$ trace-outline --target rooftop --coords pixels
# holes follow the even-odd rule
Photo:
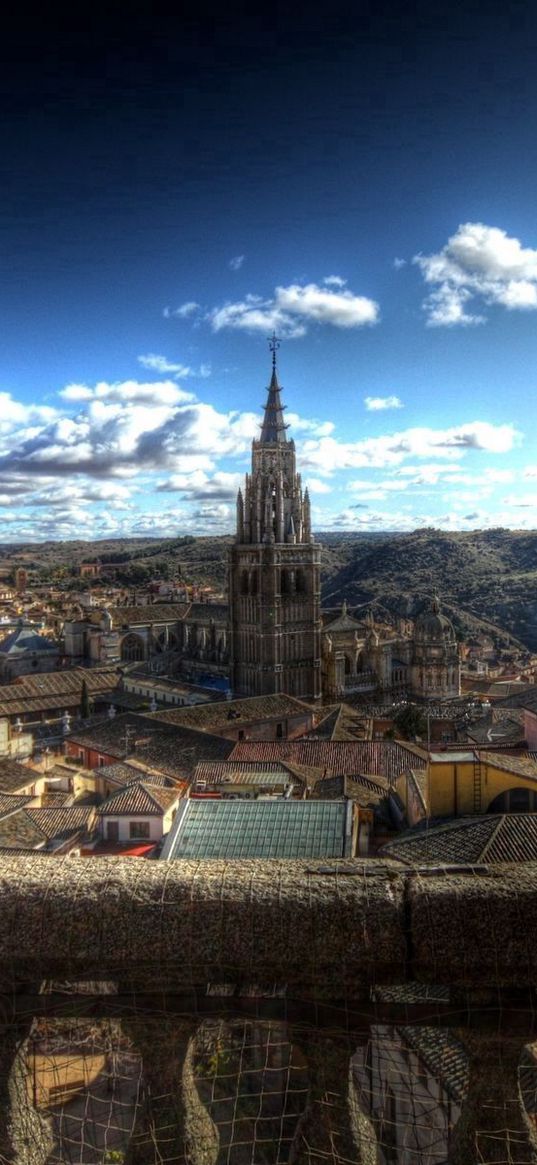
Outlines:
[[[97,811],[101,816],[138,815],[161,816],[178,800],[181,794],[180,790],[160,787],[138,781],[114,793],[98,807]]]
[[[19,762],[8,759],[2,759],[0,762],[0,791],[4,793],[13,793],[25,788],[38,780],[43,774],[39,773],[35,770],[27,767]]]
[[[385,857],[396,858],[411,866],[417,863],[436,865],[444,863],[469,865],[485,863],[537,861],[537,814],[528,813],[524,814],[497,814],[459,819],[411,831],[383,847],[381,854]]]
[[[428,753],[413,746],[391,741],[333,741],[305,739],[303,740],[267,742],[240,742],[235,745],[230,758],[235,762],[250,760],[263,761],[277,761],[317,769],[333,775],[353,775],[360,774],[385,777],[392,784],[402,772],[417,766],[421,760],[424,768]]]
[[[228,701],[216,701],[204,704],[171,709],[151,714],[153,717],[165,723],[204,730],[217,727],[228,728],[238,721],[242,723],[251,723],[267,719],[280,719],[303,715],[313,717],[314,711],[311,706],[285,694],[275,694]]]
[[[190,604],[184,603],[172,604],[156,603],[146,606],[138,606],[134,605],[126,606],[109,607],[108,611],[112,619],[113,627],[142,625],[158,623],[169,623],[183,620],[188,612]]]
[[[163,854],[167,859],[186,858],[206,859],[211,858],[332,858],[345,856],[348,839],[347,827],[348,817],[347,806],[344,802],[324,801],[307,802],[286,800],[264,801],[198,801],[188,800],[183,803],[170,832]]]

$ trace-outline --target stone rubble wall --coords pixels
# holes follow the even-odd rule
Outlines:
[[[537,979],[537,864],[491,867],[485,872],[409,870],[395,863],[368,861],[320,862],[306,861],[162,862],[128,858],[60,858],[38,855],[0,857],[0,991],[49,979],[109,979],[144,992],[164,988],[181,991],[210,982],[287,984],[288,991],[332,1000],[357,997],[373,984],[399,984],[410,980],[464,988],[533,986]]]

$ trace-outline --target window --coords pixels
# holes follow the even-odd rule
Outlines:
[[[150,838],[150,821],[131,821],[129,824],[129,836],[131,840],[138,839],[143,839],[145,840]]]

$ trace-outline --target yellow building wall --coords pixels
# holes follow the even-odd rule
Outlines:
[[[472,814],[476,811],[474,804],[474,761],[451,762],[429,762],[428,771],[428,792],[429,814],[433,816],[444,816]],[[485,813],[496,796],[510,789],[517,788],[526,788],[537,793],[537,778],[531,778],[515,773],[507,772],[483,760],[481,760],[481,802],[478,812]]]
[[[66,1053],[35,1053],[28,1056],[27,1064],[28,1070],[28,1092],[30,1101],[36,1108],[46,1108],[55,1104],[63,1103],[78,1091],[88,1087],[106,1068],[106,1058],[104,1054]]]

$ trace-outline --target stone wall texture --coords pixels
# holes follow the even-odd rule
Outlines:
[[[402,870],[399,865],[368,861],[318,863],[302,861],[157,862],[128,858],[60,858],[37,855],[0,858],[0,990],[47,979],[112,979],[143,992],[161,987],[182,991],[209,982],[286,983],[289,990],[332,1000],[358,996],[373,984],[393,984],[413,980],[464,987],[501,986],[531,987],[537,980],[537,865],[496,866],[482,873],[447,870]]]

